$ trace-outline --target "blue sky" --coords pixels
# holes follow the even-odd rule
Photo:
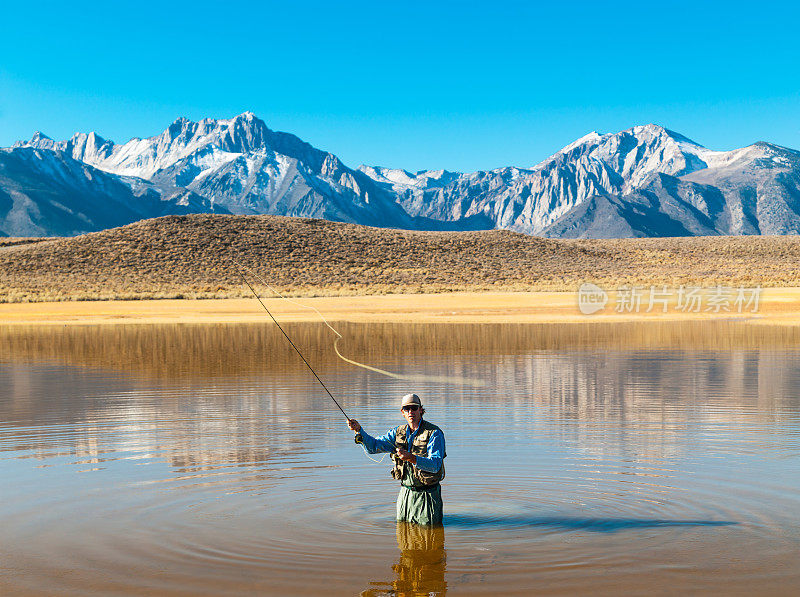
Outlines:
[[[507,165],[530,166],[589,131],[612,132],[655,121],[713,149],[733,149],[762,139],[800,149],[800,44],[796,43],[800,12],[792,3],[685,2],[575,2],[567,3],[503,2],[245,2],[6,2],[0,27],[0,147],[40,130],[58,140],[78,131],[94,131],[117,142],[157,134],[178,116],[226,118],[250,109],[273,129],[291,132],[318,147],[337,154],[350,166],[366,163],[417,170],[426,168],[470,171]]]

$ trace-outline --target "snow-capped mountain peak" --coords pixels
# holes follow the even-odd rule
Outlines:
[[[601,135],[595,131],[592,131],[561,149],[558,153],[561,154],[567,155],[577,148],[591,145],[591,146],[595,147],[601,143],[611,135]]]
[[[615,134],[601,134],[593,132],[581,138],[552,155],[537,166],[534,170],[546,170],[555,163],[560,164],[568,163],[575,164],[578,169],[607,169],[610,179],[615,179],[616,184],[605,189],[612,192],[629,190],[640,186],[654,173],[680,175],[707,167],[703,158],[709,151],[687,138],[656,124],[635,126]]]
[[[150,207],[140,213],[179,209],[218,210],[239,214],[276,214],[329,219],[378,226],[431,229],[471,229],[504,228],[527,233],[555,236],[633,236],[638,235],[800,233],[800,152],[763,142],[731,151],[712,151],[686,137],[657,124],[640,125],[612,134],[594,131],[563,147],[532,168],[507,167],[469,173],[434,170],[408,171],[402,169],[364,165],[352,171],[336,156],[314,147],[291,134],[273,131],[250,111],[230,118],[193,120],[180,116],[158,135],[117,144],[94,133],[77,133],[67,140],[55,141],[40,132],[0,154],[14,180],[0,171],[0,193],[6,189],[34,214],[44,200],[60,205],[57,194],[73,188],[71,210],[81,214],[78,200],[86,178],[116,186],[115,197],[150,198]],[[12,234],[14,223],[4,224],[0,210],[0,233]],[[97,204],[102,205],[102,185],[91,188]],[[38,180],[53,179],[45,198]],[[31,230],[47,230],[46,225],[37,223]]]
[[[386,184],[395,189],[409,187],[421,189],[435,187],[440,187],[459,178],[463,174],[444,170],[425,170],[412,173],[403,169],[396,169],[377,166],[370,166],[362,165],[357,169],[377,182]]]
[[[32,147],[65,151],[74,158],[108,172],[120,175],[150,179],[159,171],[170,167],[194,153],[208,146],[216,146],[225,154],[237,153],[242,154],[266,147],[272,131],[250,111],[229,119],[206,119],[196,122],[180,116],[160,134],[145,139],[135,138],[121,145],[103,139],[95,133],[76,133],[70,140],[55,142],[40,133],[34,135],[30,141],[16,144],[15,147]],[[226,155],[223,161],[229,161]]]
[[[33,135],[31,139],[31,143],[36,143],[38,142],[45,143],[49,141],[54,141],[49,137],[40,131],[36,131]]]
[[[39,131],[36,130],[29,141],[18,141],[12,145],[12,149],[27,147],[30,147],[40,149],[54,149],[57,144],[53,139]]]

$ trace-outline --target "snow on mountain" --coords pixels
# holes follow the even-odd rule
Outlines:
[[[69,140],[55,142],[38,132],[29,142],[15,144],[15,147],[31,147],[60,150],[79,160],[110,173],[149,179],[157,172],[199,151],[215,154],[221,164],[235,156],[266,145],[266,137],[271,131],[250,112],[245,113],[229,120],[202,119],[199,123],[180,117],[160,134],[146,139],[135,138],[121,145],[103,139],[95,133],[77,133]]]
[[[591,197],[603,194],[623,194],[638,188],[655,172],[678,176],[706,167],[706,161],[717,154],[676,133],[654,124],[648,124],[617,133],[603,135],[593,132],[568,145],[531,169],[507,168],[465,174],[421,171],[415,174],[387,168],[361,166],[360,170],[377,182],[391,188],[406,211],[413,215],[454,221],[469,216],[481,214],[499,228],[506,228],[531,234],[540,233],[556,220]]]
[[[708,166],[679,176],[657,173],[642,181],[638,187],[620,195],[598,195],[572,209],[541,232],[545,236],[560,238],[605,238],[659,236],[768,234],[781,235],[800,233],[800,152],[766,143],[757,143],[748,147],[727,152],[707,152],[702,155]]]
[[[140,179],[129,179],[107,173],[75,159],[61,151],[23,147],[12,149],[0,149],[0,231],[8,236],[26,236],[73,235],[127,224],[138,220],[172,214],[227,212],[213,207],[202,197],[183,189],[169,194]]]
[[[544,162],[543,165],[557,156],[564,156],[570,161],[578,161],[582,162],[599,161],[606,165],[622,179],[622,190],[626,191],[637,188],[653,173],[661,173],[678,176],[706,167],[704,157],[715,154],[685,137],[655,124],[649,124],[644,126],[637,126],[613,135],[588,135],[582,144],[568,146]]]
[[[747,147],[727,152],[721,152],[709,161],[709,167],[684,176],[684,180],[710,186],[716,189],[724,196],[730,215],[730,225],[720,232],[724,234],[761,234],[780,235],[800,233],[800,152],[768,143],[760,142]]]
[[[229,119],[192,121],[180,117],[161,133],[146,139],[133,139],[120,145],[92,133],[77,133],[70,140],[56,141],[39,132],[10,151],[34,150],[69,158],[113,176],[135,196],[150,193],[177,208],[226,211],[237,214],[273,214],[319,218],[378,226],[417,229],[509,229],[530,234],[580,237],[609,236],[653,236],[695,234],[792,234],[800,230],[799,152],[763,143],[727,152],[713,151],[663,127],[650,123],[613,134],[589,133],[530,168],[507,167],[470,173],[439,170],[418,172],[364,165],[353,171],[332,154],[315,148],[292,134],[273,131],[250,112]],[[40,176],[58,181],[58,174],[46,172],[44,156]]]
[[[228,120],[204,119],[197,123],[181,117],[160,134],[146,139],[133,139],[122,145],[103,139],[94,133],[78,133],[68,140],[57,142],[38,132],[29,142],[16,143],[15,148],[33,148],[59,151],[108,173],[146,180],[167,195],[182,190],[204,197],[211,206],[238,214],[260,213],[322,218],[379,226],[411,227],[422,221],[411,217],[395,202],[394,197],[361,172],[350,170],[334,155],[317,149],[291,134],[273,131],[249,111]],[[430,227],[447,227],[440,222],[431,222]]]
[[[457,179],[461,174],[457,172],[450,172],[445,170],[425,171],[421,171],[413,174],[405,170],[362,165],[357,169],[377,182],[393,185],[421,188],[436,188],[441,187]]]
[[[765,143],[727,152],[710,150],[679,134],[657,125],[649,124],[613,134],[588,133],[530,169],[505,168],[468,174],[450,173],[446,177],[424,171],[413,174],[400,170],[363,166],[359,169],[379,183],[391,188],[400,204],[411,214],[455,221],[481,213],[494,227],[550,236],[654,236],[696,234],[724,234],[795,233],[797,152]]]

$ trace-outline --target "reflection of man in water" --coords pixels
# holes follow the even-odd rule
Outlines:
[[[443,461],[446,455],[444,434],[438,427],[422,419],[425,412],[420,399],[416,394],[408,394],[401,399],[401,410],[408,423],[390,430],[383,437],[375,438],[363,431],[359,423],[351,418],[348,423],[351,429],[359,433],[361,441],[369,453],[390,452],[393,463],[392,476],[402,484],[397,500],[397,520],[411,522],[423,525],[440,525],[442,521],[442,502],[440,481],[446,476]]]
[[[371,583],[378,586],[391,586],[390,592],[375,588],[361,592],[361,597],[398,596],[413,595],[440,596],[446,594],[447,586],[445,579],[446,563],[446,553],[444,547],[444,528],[440,526],[422,526],[401,522],[397,526],[397,540],[401,555],[399,561],[391,567],[397,578],[389,583]]]

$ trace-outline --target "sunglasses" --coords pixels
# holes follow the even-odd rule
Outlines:
[[[408,412],[413,412],[417,411],[420,407],[417,405],[408,405],[402,407],[402,410]]]

